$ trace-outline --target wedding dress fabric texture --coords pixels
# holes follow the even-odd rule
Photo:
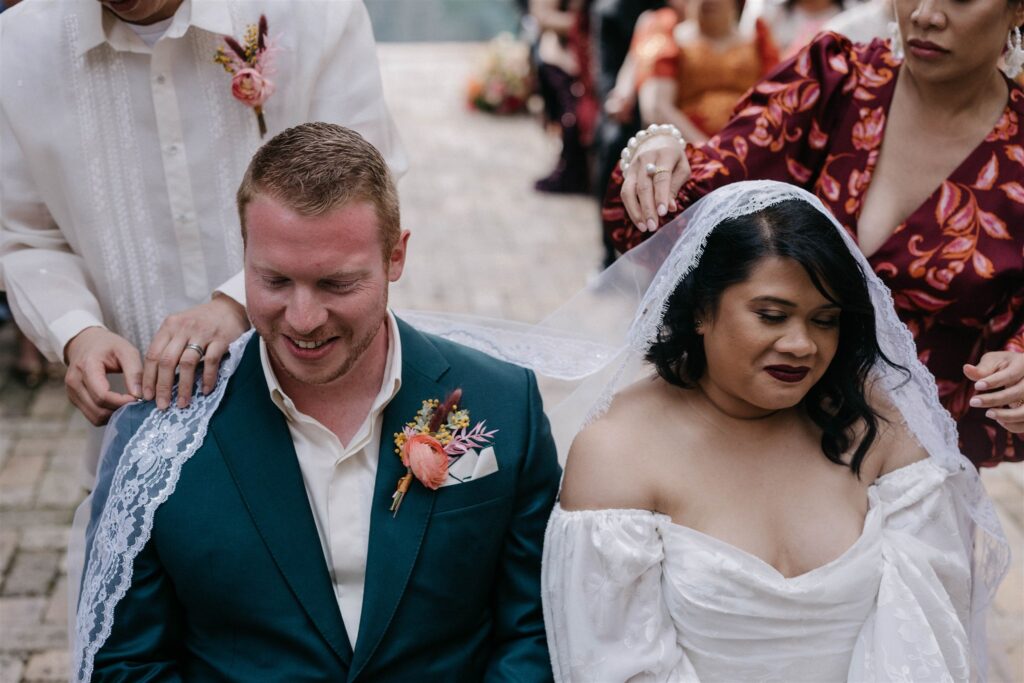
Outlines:
[[[939,403],[935,381],[918,360],[909,330],[897,319],[891,296],[842,228],[814,196],[793,186],[767,181],[734,183],[709,195],[615,267],[596,287],[609,289],[644,269],[653,274],[618,347],[605,339],[611,361],[594,370],[601,382],[583,385],[551,412],[564,449],[572,433],[601,416],[617,391],[654,370],[642,358],[654,340],[669,297],[680,280],[698,263],[709,233],[725,219],[753,213],[769,205],[791,199],[806,201],[830,218],[867,278],[875,313],[879,345],[887,357],[910,373],[879,364],[871,374],[929,458],[880,477],[868,490],[868,510],[860,538],[836,560],[789,579],[762,560],[724,542],[672,522],[667,516],[644,510],[565,511],[556,506],[546,536],[543,577],[546,624],[556,681],[792,681],[985,680],[985,611],[1008,565],[1010,551],[973,465],[958,451],[955,424]],[[561,324],[578,314],[560,311]]]

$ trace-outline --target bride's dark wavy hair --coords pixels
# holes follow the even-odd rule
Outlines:
[[[874,312],[864,274],[831,221],[806,201],[786,200],[757,212],[723,221],[711,232],[698,265],[682,279],[669,299],[656,341],[645,356],[664,380],[679,387],[694,388],[708,367],[702,339],[694,327],[699,313],[714,314],[724,289],[747,280],[754,266],[763,258],[775,256],[793,259],[804,268],[817,290],[831,302],[840,306],[839,339],[836,353],[824,374],[802,400],[803,409],[822,431],[821,446],[824,455],[834,463],[843,464],[842,456],[853,445],[859,423],[866,427],[848,466],[858,477],[862,461],[877,436],[880,417],[868,403],[865,389],[870,369],[880,361],[907,372],[887,358],[877,344]]]

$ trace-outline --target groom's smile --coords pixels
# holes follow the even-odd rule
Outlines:
[[[387,351],[386,319],[388,284],[400,276],[404,260],[404,239],[395,248],[399,254],[384,261],[377,211],[371,202],[353,200],[319,215],[305,216],[272,196],[258,195],[246,209],[246,279],[247,305],[252,323],[266,344],[275,371],[287,391],[298,385],[327,385],[353,375],[357,368],[383,358]]]

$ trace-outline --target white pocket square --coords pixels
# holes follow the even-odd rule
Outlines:
[[[442,487],[451,486],[476,480],[495,473],[499,470],[493,447],[489,446],[479,453],[471,449],[461,456],[449,467],[448,476]]]

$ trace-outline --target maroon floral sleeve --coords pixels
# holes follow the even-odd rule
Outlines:
[[[718,187],[737,180],[770,179],[785,181],[811,189],[815,180],[815,170],[824,166],[832,126],[839,120],[850,93],[857,97],[856,89],[863,78],[892,78],[891,71],[879,75],[871,65],[864,65],[851,58],[852,46],[848,40],[834,33],[824,33],[793,58],[784,62],[749,91],[737,105],[733,118],[721,132],[702,145],[688,147],[687,154],[694,174],[679,192],[680,211]],[[639,232],[629,220],[619,196],[622,182],[621,172],[616,166],[602,211],[605,229],[616,248],[624,252],[642,242],[650,233]],[[677,214],[668,214],[661,223],[670,221]]]

